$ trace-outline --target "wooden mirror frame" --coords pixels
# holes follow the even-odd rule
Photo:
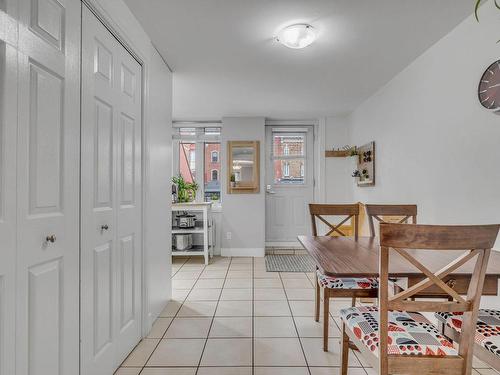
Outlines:
[[[227,166],[227,190],[228,194],[248,194],[259,193],[260,187],[260,141],[228,141],[227,144],[228,163]],[[242,185],[238,186],[231,186],[231,177],[233,170],[233,148],[237,147],[248,147],[254,149],[254,158],[253,179],[250,183],[246,183]]]

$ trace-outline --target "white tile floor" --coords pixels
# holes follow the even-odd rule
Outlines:
[[[197,258],[174,258],[173,271],[173,300],[169,303],[155,323],[148,337],[139,344],[123,363],[115,375],[327,375],[338,374],[340,365],[338,311],[350,304],[350,300],[331,301],[330,334],[329,353],[324,353],[322,349],[322,324],[313,321],[314,303],[314,275],[303,273],[270,273],[265,270],[264,258],[214,258],[207,267]],[[372,375],[376,372],[368,366],[359,353],[351,352],[349,375]],[[480,361],[476,361],[474,375],[491,375],[498,374]]]

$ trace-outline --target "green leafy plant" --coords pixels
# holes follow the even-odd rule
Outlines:
[[[474,9],[474,14],[477,21],[478,22],[479,22],[479,18],[478,13],[481,3],[485,2],[485,0],[476,0],[475,6]],[[495,6],[499,11],[500,9],[500,0],[493,0],[493,2]],[[498,44],[500,41],[499,39],[497,42]]]
[[[230,181],[231,182],[236,182],[236,178],[235,174],[231,174]]]
[[[196,196],[196,192],[200,186],[195,182],[189,183],[185,181],[182,175],[172,177],[172,182],[177,185],[177,190],[178,188],[177,194],[179,202],[189,202],[195,200]]]

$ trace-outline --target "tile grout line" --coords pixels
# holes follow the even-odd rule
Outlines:
[[[201,362],[209,339],[210,334],[216,314],[221,297],[227,278],[228,273],[232,263],[232,257],[231,257],[228,265],[226,271],[223,284],[219,294],[219,297],[216,304],[215,308],[213,312],[212,318],[207,334],[203,348],[201,352],[200,358],[198,362],[198,364],[196,368],[195,375],[197,375],[200,367],[201,366]],[[196,284],[196,282],[193,286],[193,289]],[[206,270],[206,265],[205,268]]]
[[[173,280],[173,278],[181,269],[188,261],[191,258],[189,257],[183,262],[185,263],[182,263],[178,270],[173,274],[171,276],[171,280]]]
[[[292,311],[286,290],[281,273],[280,271],[278,274],[283,288],[288,307],[290,311],[291,316],[297,336],[304,358],[305,362],[309,375],[312,375],[311,372],[309,365],[302,342],[297,326],[296,327],[295,317]]]
[[[176,318],[183,306],[185,302],[186,302],[189,295],[198,281],[201,275],[206,268],[206,264],[205,266],[204,264],[202,270],[196,279],[195,283],[194,283],[189,292],[183,300],[180,307],[179,308],[172,319],[167,328],[160,339],[159,340],[157,344],[145,362],[144,365],[138,375],[141,375],[147,364],[150,359],[164,338],[166,334],[166,333]],[[179,269],[176,273],[180,271],[187,263],[193,257],[190,257],[186,259],[186,260]]]

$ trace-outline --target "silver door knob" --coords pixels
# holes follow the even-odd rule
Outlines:
[[[46,242],[49,243],[47,242],[54,243],[56,241],[56,237],[53,233],[52,235],[48,235],[46,238]]]
[[[110,227],[106,224],[102,225],[101,226],[101,231],[107,231],[109,228]]]

